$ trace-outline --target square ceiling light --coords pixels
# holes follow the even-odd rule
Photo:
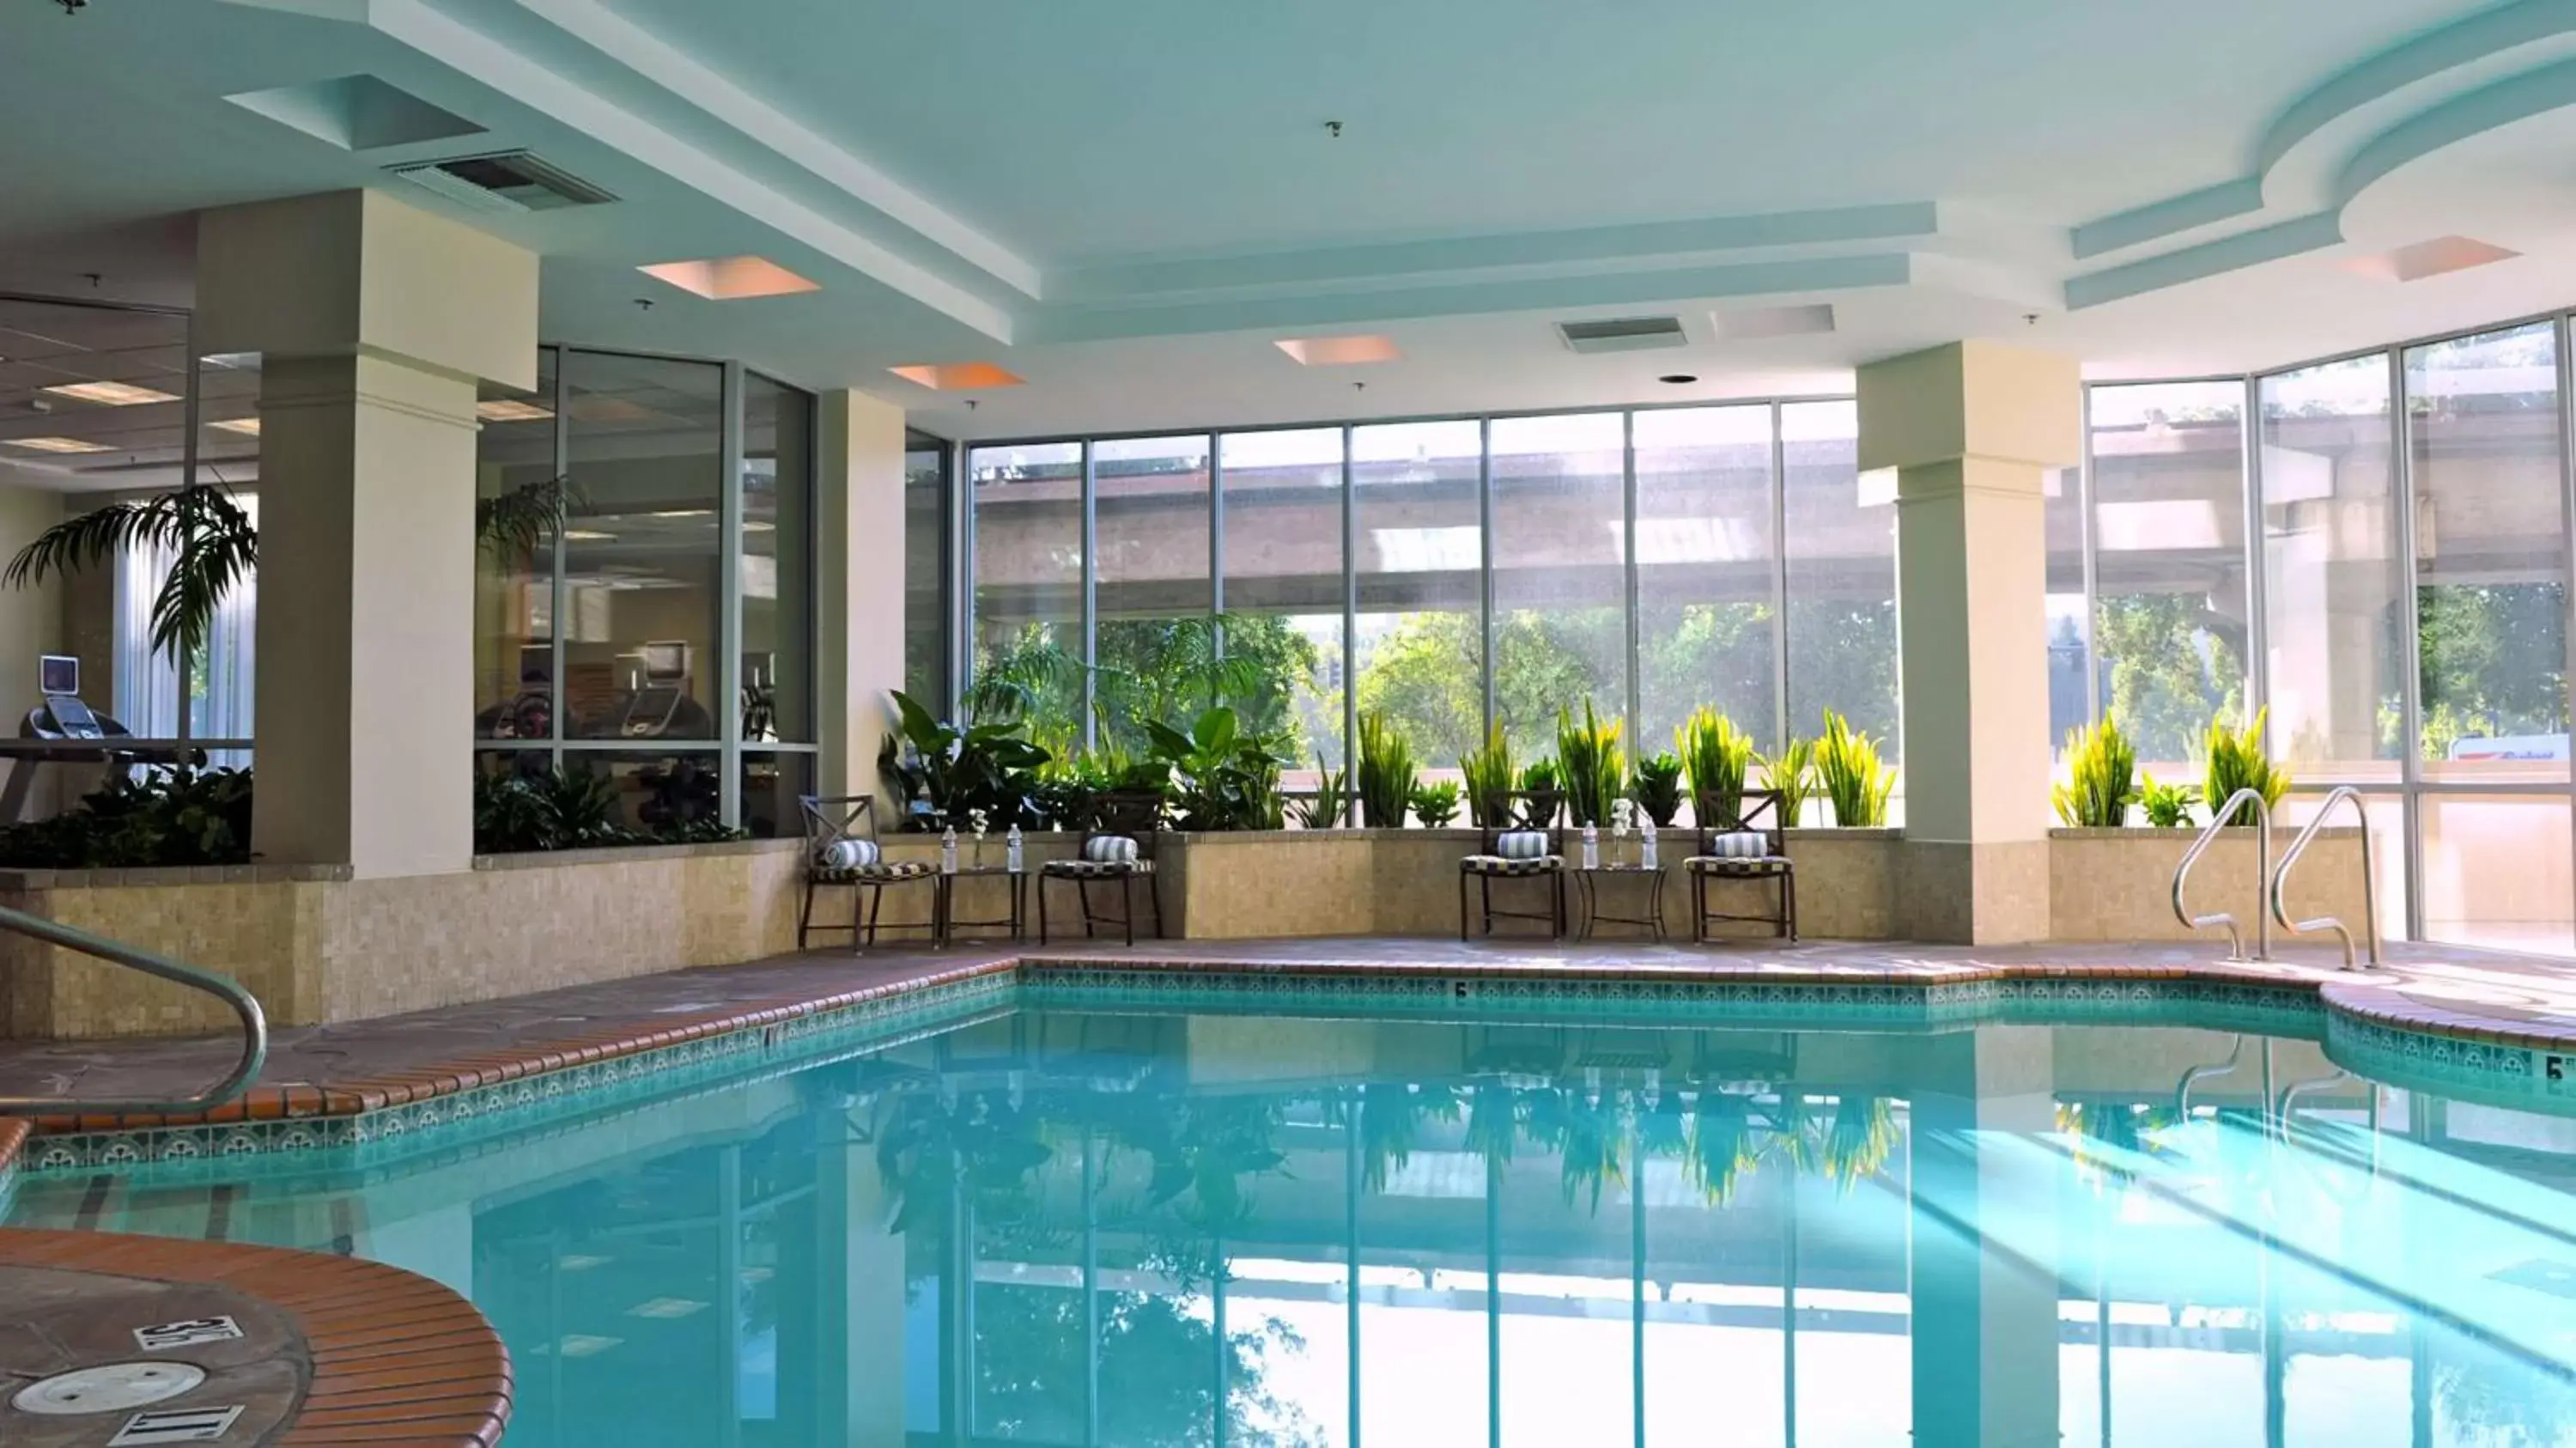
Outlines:
[[[92,381],[79,383],[54,385],[40,389],[49,394],[108,406],[126,406],[176,402],[181,400],[177,395],[127,383],[111,381]]]
[[[925,364],[898,366],[889,369],[893,374],[924,387],[939,391],[984,390],[1024,385],[1025,379],[989,361],[951,364]]]
[[[1371,335],[1279,339],[1274,344],[1286,355],[1304,366],[1328,366],[1355,365],[1399,360],[1403,354],[1390,337]]]
[[[710,300],[732,300],[817,291],[821,285],[755,255],[727,258],[669,262],[638,267],[639,271]]]
[[[2453,235],[2405,246],[2382,254],[2351,259],[2343,263],[2347,270],[2371,279],[2394,282],[2408,282],[2464,270],[2518,257],[2521,253],[2471,238]]]
[[[477,419],[487,422],[511,422],[545,420],[553,417],[553,411],[543,406],[522,399],[484,399],[476,404]]]
[[[214,429],[255,437],[261,435],[262,423],[259,417],[218,420],[209,422],[207,426]]]
[[[33,436],[27,437],[0,439],[0,445],[35,452],[66,455],[99,453],[113,450],[109,446],[91,441],[61,436]]]

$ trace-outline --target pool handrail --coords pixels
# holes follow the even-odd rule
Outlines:
[[[0,928],[212,995],[224,1002],[236,1015],[243,1035],[241,1055],[231,1070],[209,1090],[185,1099],[102,1100],[70,1096],[48,1097],[0,1096],[0,1117],[72,1114],[89,1115],[173,1115],[200,1112],[233,1101],[243,1093],[262,1069],[268,1049],[268,1032],[263,1010],[254,996],[234,980],[32,914],[0,906]]]
[[[2349,802],[2360,826],[2363,890],[2363,910],[2370,965],[2377,968],[2382,962],[2381,938],[2374,894],[2376,878],[2370,827],[2360,792],[2347,784],[2330,790],[2312,819],[2293,840],[2270,875],[2268,891],[2268,914],[2294,935],[2331,929],[2339,936],[2345,970],[2358,968],[2353,933],[2338,917],[2329,915],[2293,922],[2285,907],[2285,886],[2291,870],[2323,827],[2337,802]]]
[[[2231,913],[2223,911],[2195,917],[2186,905],[2186,886],[2194,865],[2249,802],[2256,816],[2258,864],[2257,952],[2251,960],[2269,962],[2270,920],[2261,907],[2260,892],[2273,876],[2270,851],[2271,825],[2269,802],[2259,790],[2248,787],[2239,789],[2213,811],[2212,818],[2184,854],[2173,875],[2170,898],[2177,919],[2187,927],[2196,930],[2218,925],[2226,929],[2230,940],[2229,961],[2246,961],[2239,924]]]
[[[2195,1066],[2186,1071],[2178,1083],[2175,1095],[2175,1112],[2178,1122],[2188,1122],[2190,1118],[2190,1095],[2194,1086],[2203,1079],[2232,1073],[2239,1068],[2245,1041],[2244,1033],[2240,1032],[2235,1035],[2229,1056],[2222,1062]]]

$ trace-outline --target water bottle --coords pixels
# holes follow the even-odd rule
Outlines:
[[[1009,828],[1006,838],[1006,872],[1015,875],[1023,872],[1024,862],[1024,844],[1022,832],[1018,825],[1014,824]]]
[[[1600,865],[1598,827],[1587,823],[1583,829],[1581,840],[1581,855],[1582,869],[1595,871]]]
[[[957,872],[959,861],[957,832],[951,825],[943,830],[941,845],[940,868],[942,874],[953,875]]]
[[[1650,823],[1642,828],[1640,843],[1640,866],[1647,871],[1659,871],[1659,828]]]

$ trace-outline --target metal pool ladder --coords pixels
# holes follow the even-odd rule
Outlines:
[[[2358,791],[2348,785],[2331,790],[2313,818],[2294,839],[2269,877],[2267,914],[2285,929],[2298,934],[2331,929],[2339,938],[2346,970],[2357,968],[2354,934],[2337,916],[2322,916],[2302,922],[2292,922],[2285,907],[2285,884],[2294,865],[2299,861],[2338,803],[2349,803],[2360,828],[2365,929],[2370,965],[2381,965],[2381,937],[2374,896],[2375,874],[2369,823]]]
[[[231,1071],[215,1085],[195,1097],[177,1100],[97,1100],[74,1097],[27,1097],[0,1095],[0,1117],[74,1113],[128,1115],[193,1113],[224,1104],[241,1095],[262,1068],[269,1044],[264,1013],[255,998],[235,981],[131,946],[13,909],[0,907],[0,928],[214,995],[237,1015],[243,1036],[241,1055]]]
[[[2188,848],[2172,876],[2171,899],[2175,915],[2187,928],[2200,929],[2215,925],[2224,927],[2230,939],[2229,961],[2246,962],[2240,926],[2232,914],[2224,911],[2196,917],[2186,905],[2186,886],[2193,867],[2242,809],[2250,804],[2256,816],[2258,851],[2258,875],[2257,950],[2250,959],[2261,963],[2270,961],[2269,917],[2260,907],[2259,896],[2273,879],[2270,852],[2271,824],[2268,804],[2259,790],[2248,787],[2236,791],[2214,812],[2210,822]]]

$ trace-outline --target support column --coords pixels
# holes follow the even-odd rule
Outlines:
[[[2044,475],[2080,458],[2080,382],[2072,359],[1971,340],[1865,365],[1858,373],[1860,467],[1897,473],[1899,600],[1905,775],[1904,932],[1914,938],[1971,944],[2039,940],[2049,935],[2048,790],[2051,773],[2046,653]]]
[[[828,796],[874,794],[878,790],[877,756],[891,716],[887,691],[902,687],[904,676],[904,418],[901,408],[856,391],[840,390],[820,395],[817,518],[817,679],[820,729],[819,792]]]
[[[358,878],[455,872],[469,868],[477,380],[531,388],[537,359],[537,258],[528,251],[373,192],[350,191],[208,211],[199,217],[198,345],[206,354],[259,353],[261,380],[261,607],[257,624],[255,851],[268,863],[347,865]]]

